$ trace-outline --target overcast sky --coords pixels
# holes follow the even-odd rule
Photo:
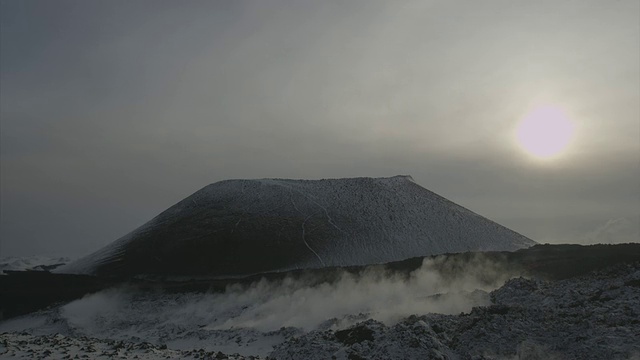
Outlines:
[[[640,6],[639,0],[513,1],[373,1],[238,0],[211,1],[55,1],[1,0],[0,157],[0,256],[39,254],[82,255],[113,241],[205,185],[224,179],[277,177],[310,179],[411,174],[417,183],[539,242],[597,241],[599,236],[638,241],[640,222]],[[517,145],[514,134],[517,124],[531,109],[548,103],[563,108],[575,123],[575,137],[565,151],[551,161],[533,158]]]

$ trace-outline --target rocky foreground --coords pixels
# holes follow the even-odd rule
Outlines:
[[[470,313],[456,316],[436,315],[412,316],[391,327],[370,320],[341,331],[312,332],[300,338],[290,339],[277,347],[271,356],[278,359],[322,358],[369,359],[506,359],[623,359],[640,358],[640,264],[619,266],[585,276],[551,283],[521,278],[512,279],[499,289],[491,293],[492,306],[474,308]]]
[[[334,330],[317,330],[288,337],[268,355],[268,359],[548,359],[640,359],[640,263],[618,265],[578,277],[550,282],[532,279],[518,278],[511,279],[502,287],[490,293],[491,305],[475,308],[469,313],[457,315],[428,314],[411,316],[390,326],[371,319],[363,321],[344,329]],[[195,350],[174,350],[162,345],[59,335],[36,335],[27,333],[7,332],[0,335],[0,358],[57,358],[61,359],[90,358],[154,359],[159,358],[179,359],[183,358],[206,359],[258,359],[259,357],[223,354],[215,351]]]
[[[206,351],[202,349],[192,350],[175,350],[169,349],[165,346],[159,346],[145,342],[141,343],[133,343],[124,341],[106,340],[84,337],[73,338],[59,334],[53,335],[34,336],[27,333],[2,333],[0,337],[0,355],[4,358],[39,359],[226,359],[230,360],[241,359],[260,359],[256,357],[229,356],[218,352]]]

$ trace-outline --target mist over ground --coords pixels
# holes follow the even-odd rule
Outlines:
[[[477,255],[468,263],[459,265],[465,270],[451,276],[445,276],[437,271],[442,265],[442,258],[425,259],[420,268],[408,274],[396,273],[377,266],[370,267],[358,275],[344,271],[331,281],[314,284],[313,279],[305,278],[294,279],[290,277],[275,281],[263,279],[250,285],[231,285],[222,293],[186,294],[165,294],[156,299],[159,294],[150,294],[127,288],[115,288],[103,291],[72,302],[61,308],[61,315],[73,328],[96,335],[111,329],[122,329],[123,325],[137,323],[136,327],[154,324],[185,326],[193,324],[212,330],[226,330],[236,328],[253,328],[265,332],[287,327],[301,328],[306,331],[316,328],[327,320],[336,319],[332,326],[346,326],[353,323],[346,316],[359,314],[391,324],[408,315],[419,313],[455,314],[469,311],[473,306],[486,305],[488,300],[485,293],[499,287],[514,274],[487,260],[481,255]],[[142,310],[152,305],[155,311],[149,315]]]

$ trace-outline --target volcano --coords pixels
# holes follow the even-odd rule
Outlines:
[[[169,208],[145,224],[100,250],[58,269],[54,272],[119,277],[130,277],[140,275],[171,276],[237,276],[295,269],[361,265],[383,263],[421,256],[472,251],[510,251],[533,246],[535,242],[442,197],[416,184],[410,176],[397,176],[388,178],[357,178],[314,180],[265,179],[221,181],[207,186]]]

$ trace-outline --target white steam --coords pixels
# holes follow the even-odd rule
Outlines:
[[[421,267],[407,275],[389,272],[380,267],[372,267],[357,275],[343,272],[336,281],[310,285],[308,280],[287,278],[277,281],[261,280],[249,286],[232,285],[223,293],[191,294],[153,294],[121,289],[107,290],[70,303],[62,308],[61,314],[73,328],[89,335],[97,335],[110,329],[129,330],[133,334],[159,328],[181,331],[196,327],[201,330],[214,331],[248,328],[266,332],[286,327],[293,327],[309,331],[332,318],[334,327],[348,326],[350,315],[362,315],[391,324],[411,314],[439,313],[452,314],[469,311],[473,306],[484,305],[488,301],[486,294],[475,290],[489,291],[500,286],[514,274],[508,273],[493,263],[485,260],[482,255],[475,255],[470,261],[460,262],[445,258],[425,259]],[[443,267],[459,269],[453,276],[448,272],[444,274],[438,271]]]
[[[508,279],[494,266],[479,259],[470,263],[462,276],[447,280],[436,270],[439,260],[426,259],[421,267],[407,276],[390,273],[375,267],[358,276],[344,272],[335,283],[325,283],[312,287],[306,286],[304,282],[288,279],[276,284],[262,280],[247,290],[240,287],[231,287],[225,294],[213,295],[212,303],[241,304],[244,309],[241,313],[215,325],[215,329],[226,329],[236,327],[248,327],[263,330],[271,330],[283,327],[295,327],[311,330],[327,319],[335,318],[340,319],[348,315],[365,314],[369,317],[388,323],[393,323],[400,319],[413,314],[437,313],[452,314],[468,311],[474,306],[480,305],[478,297],[474,290],[492,290]],[[482,281],[487,275],[492,279],[489,283]]]

